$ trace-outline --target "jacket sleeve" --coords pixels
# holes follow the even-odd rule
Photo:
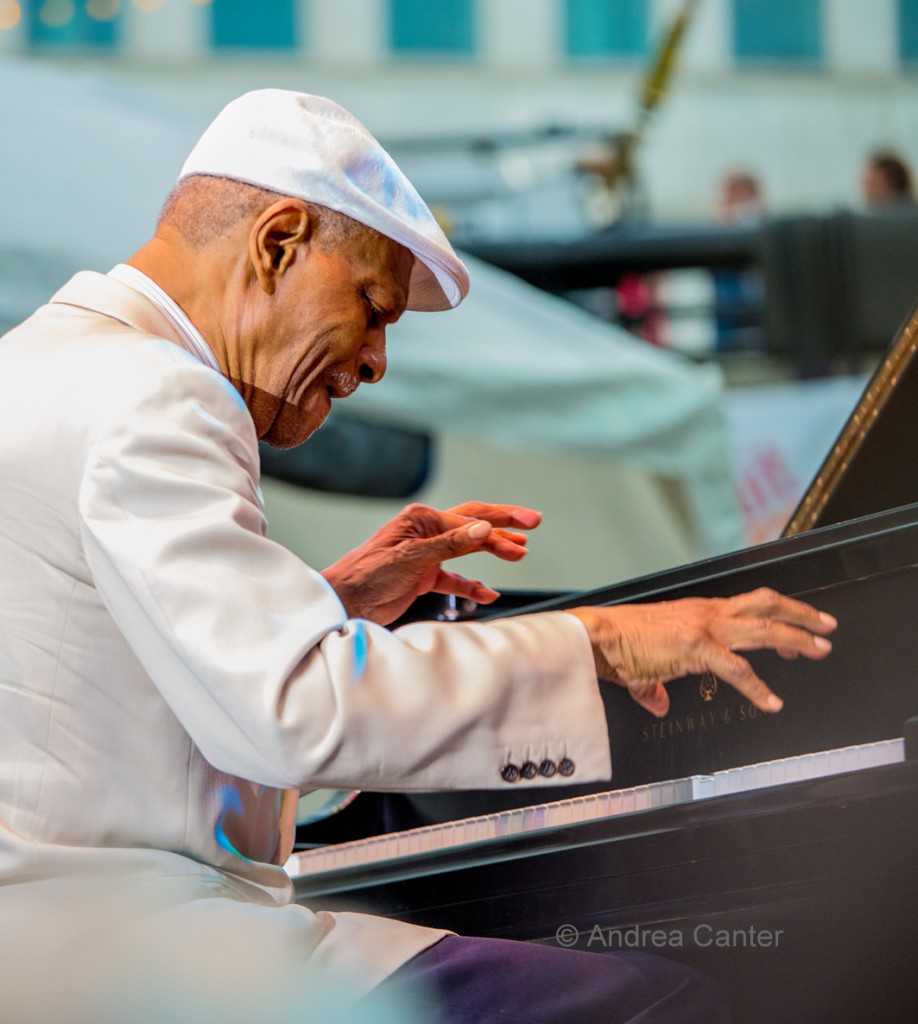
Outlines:
[[[330,585],[292,553],[267,538],[258,481],[257,443],[249,414],[231,386],[207,368],[182,364],[162,371],[98,431],[89,450],[80,495],[82,542],[94,585],[142,666],[205,757],[218,769],[273,787],[316,786],[386,789],[500,788],[502,766],[567,758],[576,766],[573,776],[519,780],[517,785],[574,783],[609,778],[610,762],[605,718],[586,632],[574,617],[561,612],[509,619],[491,624],[417,624],[393,632],[363,620],[349,620]]]

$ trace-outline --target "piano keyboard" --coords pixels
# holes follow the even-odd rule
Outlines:
[[[770,761],[702,775],[583,796],[329,846],[325,846],[294,853],[284,866],[291,878],[319,878],[325,874],[385,862],[409,861],[437,850],[472,847],[512,835],[531,834],[589,821],[597,821],[718,796],[746,792],[904,761],[904,741],[900,738]]]

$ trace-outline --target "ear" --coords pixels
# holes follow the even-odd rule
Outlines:
[[[295,258],[297,247],[308,242],[311,236],[313,224],[306,202],[293,198],[284,198],[266,208],[258,217],[250,230],[248,243],[250,260],[260,287],[268,294],[274,294],[277,281],[286,271]]]

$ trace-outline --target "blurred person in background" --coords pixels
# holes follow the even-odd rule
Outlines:
[[[863,165],[861,173],[861,194],[864,202],[871,210],[882,211],[913,204],[915,200],[912,172],[908,164],[902,157],[891,151],[879,150],[869,155]]]
[[[718,221],[723,224],[740,225],[758,224],[764,216],[765,208],[761,187],[757,177],[748,171],[739,169],[728,172],[721,181],[716,202],[716,212]]]
[[[764,288],[761,273],[758,269],[740,270],[725,268],[713,271],[715,306],[715,350],[720,353],[755,349],[763,345],[761,318],[764,299]],[[719,223],[730,226],[748,227],[758,225],[765,215],[765,205],[761,186],[757,177],[746,169],[734,169],[725,174],[721,181],[715,203],[715,214]]]

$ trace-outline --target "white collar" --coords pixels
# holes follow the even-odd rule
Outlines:
[[[165,315],[173,325],[187,351],[194,355],[203,363],[217,372],[221,372],[213,353],[204,338],[178,304],[158,285],[144,273],[129,265],[119,264],[106,275],[141,293]]]

